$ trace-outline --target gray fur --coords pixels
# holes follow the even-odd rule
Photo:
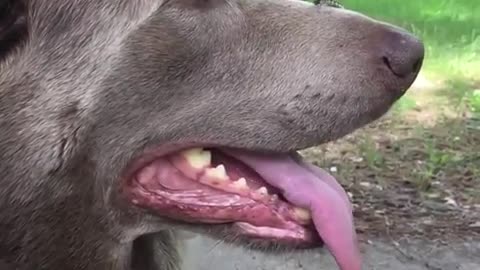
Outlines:
[[[138,270],[150,269],[177,270],[179,260],[174,229],[178,228],[203,232],[228,232],[228,227],[184,226],[134,207],[120,193],[124,170],[133,157],[154,146],[186,142],[208,143],[259,150],[284,152],[306,148],[339,138],[382,116],[413,82],[417,70],[404,71],[423,55],[423,47],[419,41],[401,30],[352,12],[324,6],[318,7],[284,0],[137,0],[12,0],[26,5],[18,15],[17,24],[25,24],[27,32],[18,33],[19,41],[1,57],[0,78],[0,264],[19,270],[93,269]],[[13,23],[0,26],[0,34]],[[382,56],[390,61],[390,71]],[[400,39],[407,40],[400,49]]]

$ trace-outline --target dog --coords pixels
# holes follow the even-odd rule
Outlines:
[[[412,84],[422,66],[424,47],[420,40],[405,30],[323,1],[317,5],[293,0],[5,0],[0,5],[0,262],[8,270],[91,270],[104,269],[127,270],[172,270],[181,268],[181,252],[177,248],[180,231],[190,231],[252,248],[301,250],[326,245],[342,270],[361,270],[361,256],[358,251],[351,205],[343,189],[331,175],[302,159],[297,151],[341,138],[384,115]]]

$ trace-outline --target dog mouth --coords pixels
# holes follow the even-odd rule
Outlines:
[[[302,246],[310,246],[325,243],[342,269],[358,269],[350,266],[359,264],[360,257],[358,251],[355,231],[353,225],[352,208],[347,194],[334,178],[323,170],[304,161],[298,153],[282,154],[260,153],[243,150],[220,148],[189,148],[158,157],[136,172],[129,183],[129,195],[132,202],[141,207],[147,208],[162,216],[190,223],[215,224],[232,224],[238,234],[254,239],[267,240]]]

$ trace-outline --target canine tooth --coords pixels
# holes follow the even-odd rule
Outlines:
[[[258,193],[262,195],[268,195],[268,191],[266,187],[261,187],[257,190],[257,194]]]
[[[302,208],[297,207],[293,209],[296,216],[297,217],[300,219],[305,220],[311,220],[311,212],[309,210]]]
[[[248,188],[248,186],[245,178],[241,177],[243,178],[240,178],[236,181],[233,182],[233,184],[236,188],[240,188],[243,189]]]
[[[228,175],[227,177],[226,171],[224,165],[221,165],[221,164],[214,168],[210,168],[206,169],[205,174],[206,176],[210,178],[214,178],[217,180],[228,180]]]
[[[191,166],[197,169],[202,169],[211,165],[211,153],[210,151],[206,151],[202,148],[193,148],[184,151],[181,153],[190,165]]]

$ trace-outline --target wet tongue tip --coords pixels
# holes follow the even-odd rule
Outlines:
[[[310,184],[308,190],[304,190],[303,194],[314,194],[305,196],[305,198],[312,196],[308,201],[315,227],[318,233],[335,259],[341,270],[361,270],[361,257],[359,253],[356,234],[353,222],[353,215],[348,204],[340,194],[333,188],[319,179],[315,179],[316,185]],[[285,193],[285,197],[293,197],[287,189]],[[289,198],[298,202],[302,198]]]
[[[322,194],[327,196],[318,200],[318,202],[312,203],[312,216],[317,231],[334,257],[341,270],[361,270],[361,257],[359,252],[356,234],[353,223],[353,218],[348,208],[343,206],[341,197],[330,197],[324,193]]]

